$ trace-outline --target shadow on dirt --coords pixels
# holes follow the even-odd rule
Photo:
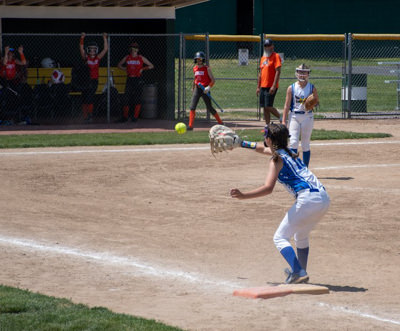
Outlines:
[[[335,285],[323,284],[309,283],[307,284],[321,286],[327,287],[330,291],[335,292],[365,292],[369,290],[367,289],[362,287],[346,286]]]
[[[355,178],[352,177],[317,177],[320,179],[326,179],[341,180],[351,180]]]

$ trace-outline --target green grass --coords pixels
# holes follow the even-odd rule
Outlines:
[[[58,135],[48,134],[18,135],[5,135],[0,137],[0,148],[15,148],[48,147],[85,146],[113,146],[136,145],[175,144],[209,143],[208,131],[198,131],[188,132],[183,135],[179,135],[173,131],[167,131],[165,132],[144,132],[122,133],[96,133],[74,134],[62,134]],[[315,130],[314,129],[311,140],[317,140],[379,138],[390,137],[390,134],[376,133],[360,133],[337,131]],[[257,141],[262,139],[262,135],[258,129],[236,130],[241,137],[246,137],[247,140],[252,140]]]
[[[57,331],[70,330],[68,331],[97,330],[117,331],[126,330],[146,330],[163,331],[182,330],[177,328],[171,327],[155,321],[131,316],[124,314],[117,314],[105,308],[99,307],[90,308],[82,304],[75,304],[66,299],[60,299],[9,287],[0,285],[0,330],[15,331],[26,330]]]

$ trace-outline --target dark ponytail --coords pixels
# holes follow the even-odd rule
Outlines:
[[[282,124],[278,124],[272,123],[268,126],[269,133],[268,136],[271,140],[272,144],[273,152],[272,158],[274,162],[278,162],[279,155],[276,150],[283,149],[293,158],[297,158],[298,157],[298,153],[294,153],[293,151],[288,148],[288,142],[289,136],[290,138],[289,132],[286,126]]]

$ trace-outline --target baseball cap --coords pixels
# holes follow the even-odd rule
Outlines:
[[[273,45],[273,41],[270,39],[266,39],[264,42],[264,47],[268,47]]]

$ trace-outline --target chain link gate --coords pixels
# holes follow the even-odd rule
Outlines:
[[[346,79],[353,88],[349,90],[349,95],[348,99],[352,102],[347,104],[346,112],[347,118],[356,117],[358,118],[375,116],[378,117],[394,117],[400,115],[400,35],[390,34],[349,34],[347,35],[348,43],[348,67]]]

